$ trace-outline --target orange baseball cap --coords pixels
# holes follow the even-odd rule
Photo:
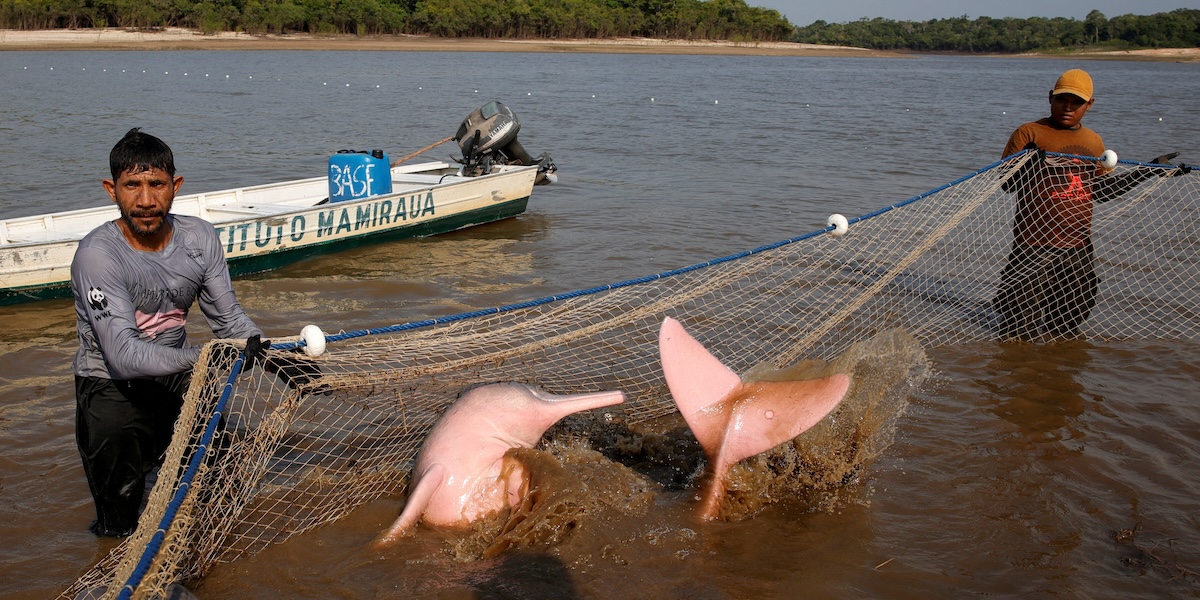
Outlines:
[[[1052,91],[1052,95],[1056,95],[1066,93],[1074,95],[1086,101],[1092,100],[1093,88],[1093,83],[1089,74],[1081,69],[1072,69],[1065,72],[1058,78]]]

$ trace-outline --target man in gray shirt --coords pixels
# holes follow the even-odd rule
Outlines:
[[[221,245],[212,225],[196,217],[170,214],[172,202],[184,179],[175,175],[172,151],[162,140],[133,128],[116,144],[109,155],[112,178],[102,183],[119,209],[121,217],[98,227],[81,240],[70,270],[80,346],[73,364],[77,397],[76,439],[98,514],[91,531],[102,536],[126,536],[135,529],[145,488],[145,476],[162,462],[200,347],[188,345],[185,325],[190,308],[196,300],[216,335],[222,338],[248,338],[245,371],[258,361],[269,342],[261,342],[262,331],[245,313],[235,297]]]

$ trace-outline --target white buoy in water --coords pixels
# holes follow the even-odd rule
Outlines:
[[[311,357],[317,357],[323,354],[326,348],[326,341],[324,332],[315,324],[309,324],[302,328],[300,336],[305,343],[304,352]]]
[[[837,213],[833,213],[827,220],[827,225],[835,227],[831,234],[834,236],[840,236],[845,234],[848,230],[848,221],[846,217]]]
[[[1115,167],[1118,161],[1118,156],[1112,149],[1107,149],[1100,156],[1102,164],[1107,168],[1111,169]]]

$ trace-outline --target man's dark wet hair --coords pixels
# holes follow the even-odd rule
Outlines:
[[[137,173],[151,169],[161,169],[172,177],[176,174],[172,151],[167,144],[157,137],[142,132],[136,127],[127,132],[123,138],[112,148],[109,159],[111,175],[114,182],[123,173],[128,172]]]

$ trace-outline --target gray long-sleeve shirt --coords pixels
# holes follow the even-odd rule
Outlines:
[[[214,333],[221,338],[243,338],[263,333],[243,311],[234,294],[222,248],[211,224],[199,218],[180,215],[167,215],[174,229],[170,240],[163,250],[149,253],[131,247],[114,221],[99,226],[81,240],[71,267],[71,284],[75,301],[80,348],[72,365],[76,375],[120,380],[174,374],[192,369],[201,348],[188,345],[185,325],[190,307],[197,300]]]

